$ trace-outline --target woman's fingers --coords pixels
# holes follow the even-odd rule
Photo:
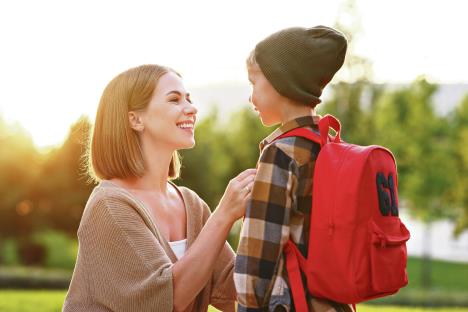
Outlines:
[[[240,181],[241,181],[250,176],[255,174],[256,173],[256,169],[251,169],[253,168],[245,170],[244,171],[237,175],[234,179]]]
[[[247,185],[246,184],[244,188],[245,190],[245,195],[244,199],[246,199],[248,197],[250,198],[251,196],[254,183],[254,180],[250,181]]]
[[[255,179],[255,175],[253,174],[248,176],[247,177],[240,181],[239,180],[239,185],[240,187],[244,187],[248,185],[249,184],[253,183],[254,179]]]

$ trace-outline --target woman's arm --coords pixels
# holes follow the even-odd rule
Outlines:
[[[244,215],[246,204],[250,196],[250,190],[252,186],[255,170],[249,169],[240,174],[230,182],[215,212],[211,215],[196,239],[183,258],[176,262],[172,267],[173,281],[174,311],[183,311],[193,300],[211,278],[216,261],[225,243],[233,223],[238,219]]]

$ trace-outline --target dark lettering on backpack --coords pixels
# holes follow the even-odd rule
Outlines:
[[[389,175],[387,179],[384,173],[379,172],[376,177],[379,206],[380,211],[383,216],[387,216],[390,214],[393,216],[398,216],[398,207],[394,180],[392,174]]]

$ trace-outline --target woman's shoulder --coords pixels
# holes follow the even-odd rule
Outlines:
[[[95,187],[90,195],[85,207],[81,220],[81,225],[89,223],[95,223],[101,220],[110,218],[117,221],[123,218],[126,219],[136,217],[142,213],[139,213],[139,203],[124,189],[107,180],[103,180]]]
[[[102,180],[99,184],[95,186],[88,200],[87,205],[97,205],[102,204],[115,206],[126,205],[132,205],[134,201],[130,193],[123,188],[107,180]]]

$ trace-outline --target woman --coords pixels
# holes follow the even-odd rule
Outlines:
[[[77,261],[63,311],[206,311],[209,303],[224,311],[234,311],[235,291],[232,278],[234,254],[226,241],[230,228],[236,220],[243,216],[255,173],[254,168],[244,171],[231,181],[215,212],[211,214],[207,205],[192,191],[184,187],[178,187],[169,180],[178,177],[180,167],[177,150],[194,147],[194,128],[197,110],[193,105],[179,75],[170,68],[154,65],[143,65],[122,73],[112,80],[106,88],[100,100],[91,141],[89,155],[90,172],[99,183],[90,196],[83,214],[78,232],[79,246]]]

